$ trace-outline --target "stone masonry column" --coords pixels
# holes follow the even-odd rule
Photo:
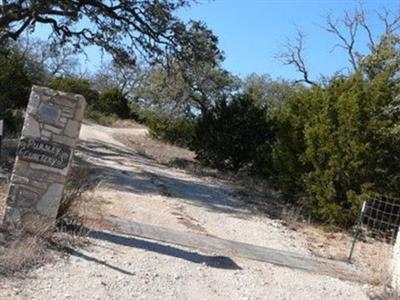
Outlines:
[[[86,102],[83,96],[65,93],[33,85],[26,113],[25,120],[19,143],[18,150],[9,188],[2,225],[9,229],[33,229],[41,224],[53,225],[55,221],[69,171],[75,147],[78,139],[85,108]]]

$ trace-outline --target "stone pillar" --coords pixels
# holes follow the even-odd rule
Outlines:
[[[65,93],[33,85],[26,113],[25,120],[18,147],[17,155],[10,183],[8,196],[6,200],[6,208],[3,219],[3,226],[9,229],[33,229],[40,224],[54,224],[70,168],[74,150],[78,139],[86,102],[83,96]]]

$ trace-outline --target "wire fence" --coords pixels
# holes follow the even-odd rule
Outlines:
[[[370,234],[377,238],[383,238],[386,242],[394,244],[396,238],[400,223],[400,199],[396,199],[383,196],[379,196],[379,198],[376,196],[369,196],[367,201],[365,210],[363,216],[363,223],[370,232]]]
[[[368,195],[363,203],[358,222],[356,226],[352,245],[349,256],[349,261],[351,261],[357,239],[361,236],[374,238],[385,242],[391,245],[395,243],[400,224],[400,198],[395,198],[382,195]]]

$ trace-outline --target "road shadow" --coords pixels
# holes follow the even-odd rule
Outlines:
[[[233,270],[241,270],[241,267],[234,262],[231,258],[223,256],[209,256],[171,246],[164,245],[156,242],[118,235],[100,231],[91,231],[88,236],[94,239],[115,243],[116,244],[144,250],[185,260],[193,263],[206,265],[213,268]]]
[[[167,196],[181,199],[187,201],[196,206],[202,207],[212,211],[229,214],[234,214],[236,217],[244,219],[250,218],[254,213],[242,202],[237,200],[232,194],[220,185],[209,183],[202,180],[187,180],[183,178],[177,178],[169,174],[170,167],[164,166],[137,153],[121,147],[100,142],[90,141],[91,142],[81,141],[78,148],[82,152],[75,156],[74,160],[78,165],[87,167],[94,174],[99,177],[104,183],[119,191],[123,191],[138,194],[150,194]],[[118,166],[122,166],[120,170]]]
[[[70,248],[68,247],[64,247],[65,251],[69,254],[83,259],[89,261],[102,265],[116,271],[126,275],[134,276],[136,274],[123,269],[110,264],[107,262],[88,255],[81,252],[75,249]]]

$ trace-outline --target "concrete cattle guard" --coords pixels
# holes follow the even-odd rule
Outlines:
[[[31,93],[13,172],[11,178],[8,196],[6,200],[6,208],[2,225],[10,229],[27,228],[43,224],[53,224],[63,195],[64,188],[70,168],[74,150],[78,139],[86,102],[83,96],[64,93],[41,87],[34,86]]]

